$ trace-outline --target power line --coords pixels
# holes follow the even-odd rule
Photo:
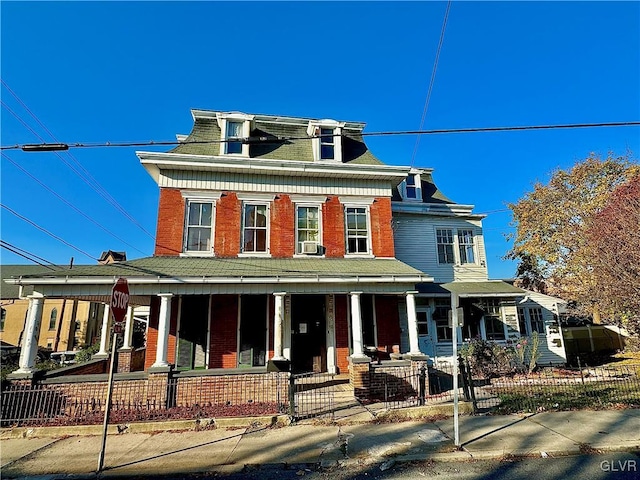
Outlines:
[[[99,260],[86,252],[56,235],[50,232],[44,228],[5,205],[0,202],[0,207],[5,209],[17,217],[30,224],[55,239],[79,252],[93,260]]]
[[[92,189],[130,221],[144,232],[150,238],[155,239],[155,237],[150,233],[123,207],[116,200],[91,174],[71,153],[67,154],[79,169],[75,168],[66,161],[63,156],[56,152],[56,154],[60,159],[65,164]],[[37,116],[20,98],[8,85],[2,78],[0,82],[19,103],[55,142],[59,142],[55,136]],[[27,124],[2,101],[3,106],[29,130],[44,143],[46,141]],[[60,150],[59,147],[54,150]]]
[[[18,247],[10,243],[0,239],[0,247],[4,248],[19,256],[44,267],[51,270],[57,270],[39,261],[40,260],[49,264],[55,267],[58,267],[54,263],[47,260],[32,253]]]
[[[452,0],[448,0],[446,9],[443,20],[439,41],[437,48],[427,94],[421,120],[419,129],[422,130],[424,125],[432,91],[435,80],[438,62],[444,38],[447,22]],[[411,159],[411,165],[413,168],[421,137],[419,134],[416,138],[416,142],[414,148]]]
[[[117,240],[137,251],[145,256],[146,253],[116,235],[109,230],[63,197],[25,169],[12,159],[4,152],[0,152],[1,155],[24,173],[64,203],[73,209],[92,223]]]
[[[419,130],[360,132],[359,136],[387,136],[420,135],[493,132],[510,131],[532,131],[539,130],[611,127],[640,126],[640,121],[622,122],[579,123],[569,124],[495,127],[460,128],[446,129]],[[202,144],[217,144],[231,142],[255,143],[260,144],[276,143],[288,141],[300,141],[323,137],[339,137],[343,134],[324,135],[319,135],[300,137],[251,137],[227,139],[211,140],[171,141],[121,142],[67,143],[54,145],[65,145],[69,148],[92,148],[125,147],[164,146]],[[40,145],[20,144],[8,146],[0,146],[0,150],[15,150],[22,149],[26,146],[42,146],[53,145],[44,143]]]

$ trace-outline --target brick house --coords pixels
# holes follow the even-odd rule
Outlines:
[[[137,152],[140,162],[160,187],[155,252],[152,257],[52,272],[44,276],[22,276],[9,282],[34,287],[18,375],[33,373],[33,341],[42,320],[42,299],[70,298],[108,303],[115,277],[128,278],[131,306],[149,306],[149,311],[145,371],[216,369],[252,371],[283,370],[340,373],[348,371],[350,364],[369,361],[368,352],[391,353],[401,345],[400,312],[407,326],[403,352],[420,355],[416,322],[415,284],[428,285],[433,278],[397,259],[392,224],[392,196],[411,169],[383,164],[368,149],[362,138],[363,123],[200,110],[191,110],[194,122],[190,135],[177,135],[181,143],[167,153]],[[101,354],[108,353],[110,315],[103,315]]]

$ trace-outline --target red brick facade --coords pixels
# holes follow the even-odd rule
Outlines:
[[[349,349],[349,328],[348,324],[349,320],[347,314],[348,314],[347,305],[348,297],[345,295],[335,295],[335,326],[336,348],[336,364],[340,373],[344,373],[348,371],[350,350]]]
[[[216,203],[216,211],[214,249],[215,255],[219,257],[235,257],[240,251],[240,239],[242,215],[242,205],[236,194],[232,192],[225,192]]]
[[[212,298],[212,318],[210,344],[210,353],[209,368],[235,368],[237,365],[237,333],[238,311],[238,295],[214,295]]]
[[[374,256],[379,257],[387,257],[391,258],[395,256],[392,223],[391,198],[376,198],[370,209],[372,248]]]
[[[165,255],[179,255],[183,250],[184,221],[185,209],[185,201],[179,189],[169,188],[161,188],[160,191],[155,251],[154,255],[158,256]]]
[[[295,252],[295,207],[288,195],[278,195],[272,203],[270,219],[271,223],[270,228],[270,252],[273,258],[292,257]]]

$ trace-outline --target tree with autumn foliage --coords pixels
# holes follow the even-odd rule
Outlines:
[[[623,324],[632,334],[640,335],[640,173],[614,190],[604,208],[596,215],[588,229],[586,236],[593,258],[595,285],[595,299],[604,317]]]
[[[610,155],[605,160],[593,154],[567,170],[559,169],[553,172],[548,184],[535,183],[532,190],[515,203],[508,205],[513,213],[513,224],[517,231],[509,237],[515,243],[506,257],[519,260],[518,277],[522,286],[535,289],[574,302],[582,308],[582,313],[594,314],[594,320],[599,318],[598,297],[597,292],[601,286],[598,278],[598,269],[594,260],[594,250],[588,234],[599,213],[605,209],[614,191],[640,172],[640,166],[627,155],[619,157]]]

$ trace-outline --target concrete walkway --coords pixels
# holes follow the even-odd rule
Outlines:
[[[180,428],[180,422],[153,424],[155,431],[131,424],[123,433],[118,434],[115,425],[107,440],[104,476],[158,475],[205,472],[239,472],[248,466],[281,465],[331,466],[340,465],[369,465],[390,460],[401,461],[421,460],[452,461],[506,457],[511,455],[554,456],[617,450],[640,451],[640,410],[548,412],[526,416],[460,416],[461,451],[453,445],[453,422],[451,418],[434,422],[410,421],[391,423],[366,422],[339,425],[308,422],[301,424],[285,426],[277,422],[272,425],[263,419],[243,428],[226,426],[221,420],[213,424],[200,423],[199,429],[162,431],[163,428]],[[70,427],[54,429],[5,429],[0,434],[0,461],[3,478],[18,478],[28,476],[58,474],[92,475],[96,469],[101,439],[99,426],[75,430]]]

